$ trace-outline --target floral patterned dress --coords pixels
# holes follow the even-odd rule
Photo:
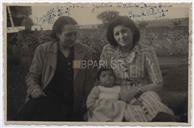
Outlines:
[[[157,57],[152,47],[148,47],[144,46],[136,45],[129,53],[125,54],[122,53],[119,48],[111,46],[112,45],[108,44],[104,46],[100,59],[100,64],[105,64],[112,67],[117,79],[117,83],[121,86],[126,85],[130,83],[131,88],[136,87],[141,87],[146,86],[146,85],[151,83],[155,84],[162,83],[163,81]],[[157,93],[156,93],[152,91],[147,91],[142,94],[137,98],[133,98],[127,105],[125,112],[125,120],[128,121],[135,122],[135,121],[139,122],[143,122],[150,121],[160,112],[164,112],[173,115],[173,111],[164,104],[162,103],[160,98]]]

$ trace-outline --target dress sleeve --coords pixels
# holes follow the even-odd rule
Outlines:
[[[152,83],[157,85],[158,84],[162,84],[163,82],[163,80],[161,72],[159,65],[159,62],[156,54],[153,48],[151,47],[152,48],[148,48],[145,52],[145,61],[146,61],[145,63],[146,69],[149,75],[149,77],[152,82]]]
[[[27,93],[29,96],[33,90],[33,89],[38,88],[40,88],[40,80],[42,71],[44,56],[45,58],[43,50],[41,47],[42,46],[40,46],[36,48],[32,62],[31,66],[30,67],[29,71],[26,77]]]
[[[99,96],[100,91],[98,87],[96,85],[91,91],[87,98],[86,105],[87,103],[87,108],[88,108],[92,107],[95,103]]]

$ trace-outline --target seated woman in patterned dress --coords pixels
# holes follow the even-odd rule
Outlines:
[[[162,121],[166,122],[168,121],[172,122],[176,121],[173,111],[164,104],[162,102],[159,96],[155,91],[161,88],[163,84],[163,80],[158,61],[156,54],[153,49],[153,48],[149,46],[145,46],[141,45],[139,41],[140,35],[139,29],[138,29],[133,21],[127,17],[121,16],[117,17],[109,24],[107,32],[107,39],[109,42],[109,44],[105,45],[101,54],[99,64],[104,65],[111,66],[116,76],[117,80],[116,79],[117,84],[121,86],[120,98],[127,103],[125,114],[125,121],[135,122]]]

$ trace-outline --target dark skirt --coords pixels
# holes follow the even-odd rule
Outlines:
[[[63,103],[52,98],[53,97],[45,96],[41,96],[43,97],[35,98],[31,98],[21,109],[18,114],[18,119],[16,120],[25,121],[71,121],[72,119],[72,108],[66,107],[67,106]]]

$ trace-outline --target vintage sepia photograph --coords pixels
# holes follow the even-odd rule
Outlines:
[[[36,124],[39,122],[47,123],[52,122],[55,124],[60,123],[66,124],[68,122],[72,124],[77,122],[95,125],[117,123],[123,125],[130,125],[130,123],[147,123],[151,124],[188,125],[191,123],[191,75],[191,34],[192,22],[191,15],[191,3],[51,3],[4,3],[3,7],[4,15],[4,39],[5,51],[4,56],[6,61],[4,66],[5,74],[5,81],[4,88],[5,92],[4,101],[5,123],[13,122],[21,124],[29,123]]]

